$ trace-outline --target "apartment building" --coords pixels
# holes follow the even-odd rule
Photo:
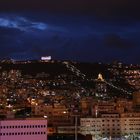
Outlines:
[[[47,140],[47,120],[43,119],[20,119],[16,120],[0,120],[0,140]]]

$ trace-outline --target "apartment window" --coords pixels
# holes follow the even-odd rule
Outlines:
[[[116,133],[119,135],[120,135],[120,132]]]

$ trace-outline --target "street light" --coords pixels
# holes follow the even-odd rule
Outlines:
[[[44,118],[47,119],[47,117],[48,116],[44,115]]]

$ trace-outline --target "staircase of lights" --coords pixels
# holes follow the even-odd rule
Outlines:
[[[77,68],[73,65],[67,62],[63,62],[63,63],[66,67],[67,68],[77,76],[83,78],[81,79],[85,79],[86,75],[84,74]],[[122,88],[116,86],[109,82],[108,82],[104,79],[103,78],[101,74],[98,75],[98,80],[99,80],[106,83],[108,85],[112,87],[113,88],[128,94],[131,95],[131,92],[129,92],[126,90]],[[95,81],[95,79],[90,79],[93,81]]]
[[[63,63],[66,67],[67,68],[73,73],[77,76],[82,78],[83,80],[86,76],[86,75],[82,73],[80,73],[82,72],[73,65],[67,62],[63,62]]]

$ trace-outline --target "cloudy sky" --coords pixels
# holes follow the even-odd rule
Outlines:
[[[128,63],[140,63],[140,17],[139,2],[135,0],[93,0],[73,0],[69,1],[59,0],[52,0],[48,1],[42,0],[30,0],[19,1],[15,0],[11,1],[5,0],[0,3],[0,58],[12,58],[20,60],[29,59],[38,59],[42,56],[47,55],[51,55],[54,59],[58,59],[65,60],[63,59],[91,62],[95,62],[99,61],[104,62],[111,62],[115,60],[119,60]]]

